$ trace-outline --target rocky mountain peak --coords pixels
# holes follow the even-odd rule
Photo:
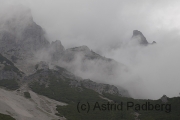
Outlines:
[[[61,52],[65,50],[65,49],[60,40],[55,40],[57,41],[52,41],[51,46],[52,47],[56,50],[54,51],[61,51]]]
[[[33,18],[30,9],[20,5],[17,5],[7,8],[7,13],[11,13],[7,15],[1,15],[0,13],[0,17],[3,16],[1,20],[0,21],[0,53],[1,53],[10,60],[14,62],[12,58],[14,58],[15,55],[17,57],[16,61],[17,63],[19,59],[21,63],[27,59],[29,59],[33,58],[35,52],[37,52],[37,51],[48,47],[50,43],[48,43],[50,42],[46,39],[44,30],[38,25],[33,21]]]
[[[85,45],[78,47],[80,50],[86,50],[90,51],[90,49]]]
[[[136,30],[133,30],[133,36],[142,35],[143,35],[140,31]]]
[[[60,40],[55,40],[57,41],[52,41],[51,45],[50,46],[50,55],[53,61],[58,61],[62,56],[65,50],[64,46],[62,45]]]
[[[90,52],[90,49],[86,46],[84,45],[82,46],[71,48],[68,50],[75,51],[79,51],[80,53],[80,51],[88,53],[86,52]]]
[[[34,61],[36,54],[38,51],[42,51],[48,48],[49,48],[50,44],[46,37],[46,34],[42,27],[37,24],[33,21],[33,18],[30,9],[20,5],[15,5],[8,8],[7,9],[7,13],[3,15],[1,13],[0,16],[3,19],[0,19],[0,53],[4,56],[11,61],[15,63],[16,66],[20,69],[26,73],[27,72],[32,70],[29,70],[30,65],[30,61]],[[29,60],[29,64],[25,63]]]
[[[136,30],[134,30],[133,33],[132,39],[136,40],[142,45],[148,45],[149,44],[145,37],[144,36],[140,31]]]

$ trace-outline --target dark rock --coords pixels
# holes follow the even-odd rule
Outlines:
[[[144,36],[140,31],[136,30],[134,30],[133,33],[132,39],[136,40],[142,45],[148,45],[149,44],[145,37]]]

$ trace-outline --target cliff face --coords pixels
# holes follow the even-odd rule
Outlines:
[[[151,43],[148,42],[145,37],[140,31],[136,30],[134,30],[133,33],[132,39],[137,41],[140,45],[146,45],[144,46],[151,44]],[[152,44],[154,44],[157,42],[153,41]]]
[[[20,86],[18,82],[20,82],[24,76],[24,73],[21,71],[16,67],[15,67],[13,63],[6,58],[0,54],[0,87],[3,87],[10,90],[15,90],[19,88]]]
[[[61,59],[64,54],[65,50],[64,46],[62,45],[60,40],[55,40],[57,41],[53,41],[51,44],[49,49],[50,51],[51,60],[53,61],[57,61]]]
[[[13,54],[17,55],[22,58],[27,57],[23,54],[28,53],[32,53],[49,45],[49,43],[45,37],[45,33],[43,29],[33,21],[32,15],[30,10],[23,7],[18,8],[14,7],[11,17],[6,17],[4,21],[2,19],[0,22],[1,22],[0,29],[1,27],[0,36],[0,42],[1,42],[0,46],[1,50],[0,52],[2,52],[5,54]]]
[[[11,6],[13,7],[6,11],[12,11],[8,13],[11,15],[7,15],[3,17],[4,18],[0,20],[0,53],[11,61],[26,73],[31,73],[30,65],[31,63],[26,61],[33,61],[35,57],[35,53],[40,50],[46,49],[48,48],[50,44],[48,40],[46,39],[44,30],[38,25],[34,22],[30,10],[24,7],[20,6]]]
[[[15,67],[13,63],[6,58],[0,54],[0,80],[5,79],[17,79],[15,80],[19,79],[20,81],[21,77],[25,76],[23,75],[25,74],[21,71],[16,67]]]
[[[136,30],[134,30],[133,33],[132,39],[134,39],[138,41],[141,45],[147,45],[148,43],[148,42],[144,36],[140,31]]]

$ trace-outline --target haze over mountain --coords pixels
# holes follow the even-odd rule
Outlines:
[[[108,80],[110,75],[112,77],[117,68],[123,70],[126,66],[111,59],[103,57],[89,49],[87,46],[82,46],[74,48],[69,49],[65,49],[59,40],[57,40],[54,42],[49,42],[43,29],[33,21],[30,10],[23,6],[13,6],[13,13],[11,17],[3,18],[6,20],[2,22],[0,38],[1,46],[1,53],[10,60],[22,71],[27,75],[35,73],[39,68],[37,70],[36,66],[40,63],[41,69],[44,69],[45,65],[53,69],[55,66],[59,65],[65,68],[75,74],[85,79],[90,79],[101,82],[106,83],[108,82],[104,81],[99,81],[104,79]],[[95,71],[99,70],[98,75]]]
[[[167,102],[173,104],[172,116],[168,117],[165,113],[159,112],[159,118],[178,119],[179,108],[177,106],[179,99],[178,95],[180,90],[179,86],[180,82],[179,66],[180,56],[177,52],[180,47],[179,23],[175,22],[171,23],[174,19],[179,21],[179,18],[170,15],[175,11],[179,9],[177,2],[172,2],[170,7],[168,2],[158,2],[155,4],[151,1],[134,3],[134,1],[117,1],[113,2],[107,1],[85,1],[81,0],[77,3],[73,1],[55,1],[54,2],[37,0],[35,5],[34,2],[28,0],[20,1],[21,5],[14,0],[4,1],[0,1],[0,36],[0,105],[3,106],[0,110],[0,116],[13,117],[19,120],[54,119],[76,118],[78,120],[87,118],[85,114],[79,116],[74,109],[76,105],[79,101],[90,101],[91,104],[95,101],[105,102],[109,101],[117,103],[121,101],[125,102],[130,101],[141,103],[148,101],[155,103]],[[115,119],[119,118],[126,119],[134,119],[133,113],[138,112],[131,108],[131,111],[122,111],[121,114],[114,112],[110,112],[98,113],[98,116],[108,119]],[[156,119],[157,111],[148,112],[148,114],[143,111],[138,111],[143,118],[151,118]],[[94,114],[90,113],[88,118],[94,118]],[[140,99],[156,99],[155,101],[151,100],[135,100]],[[166,19],[160,20],[161,16]],[[43,8],[48,9],[40,9],[40,5]],[[147,6],[143,8],[140,6]],[[170,17],[166,16],[167,13]],[[3,115],[7,114],[11,116]]]
[[[137,90],[140,88],[142,81],[146,84],[145,88],[147,88],[150,94],[146,91],[143,95],[152,98],[158,98],[165,92],[171,96],[176,96],[178,87],[172,87],[176,88],[171,91],[166,89],[168,84],[168,88],[174,86],[174,83],[179,83],[175,79],[179,79],[178,68],[179,55],[175,54],[178,49],[179,40],[178,29],[178,15],[175,15],[175,11],[179,9],[177,6],[179,1],[172,1],[174,2],[167,1],[163,3],[159,1],[154,4],[152,1],[137,2],[131,1],[126,2],[118,1],[113,3],[106,1],[105,2],[99,1],[94,2],[90,1],[82,1],[80,3],[69,4],[69,2],[56,1],[52,3],[49,1],[45,1],[43,5],[41,0],[40,0],[35,3],[28,1],[20,1],[21,3],[30,7],[31,9],[34,21],[46,29],[48,36],[51,39],[45,38],[51,41],[55,41],[57,39],[61,40],[62,44],[65,48],[81,46],[85,45],[97,53],[107,57],[112,58],[121,63],[129,67],[133,72],[133,76],[128,75],[124,76],[124,82],[123,80],[119,83],[119,78],[115,77],[112,79],[118,79],[113,83],[127,86],[123,84],[132,84],[130,88],[134,87],[138,89],[130,91],[138,91],[135,93],[139,94],[141,90]],[[129,44],[133,30],[138,30],[142,32],[148,42],[151,43],[155,40],[158,44],[154,46],[150,46],[143,48]],[[14,9],[11,5],[16,2],[12,0],[13,2],[9,2],[2,1],[1,10],[2,15],[7,12],[11,13],[8,18],[12,16]],[[105,80],[106,77],[100,78],[104,75],[96,75],[97,72],[93,70],[89,70],[95,73],[91,75],[84,73],[83,69],[79,71],[75,71],[77,75],[82,74],[86,78],[93,77]],[[40,62],[43,58],[50,59],[46,53],[41,52],[41,54],[37,54]],[[142,79],[137,85],[133,84],[134,79],[130,79],[133,78]],[[150,89],[154,86],[155,91],[160,91],[155,93]],[[94,6],[94,10],[89,10],[90,6]],[[111,6],[112,9],[106,10],[107,6]],[[159,83],[164,83],[164,86],[159,86]],[[171,84],[169,79],[174,80]],[[99,3],[103,3],[101,8]],[[111,82],[108,77],[107,82]],[[23,28],[22,24],[19,28]],[[96,68],[90,64],[89,66]],[[56,55],[53,55],[56,60]],[[147,6],[145,7],[140,7],[138,6]],[[59,5],[63,5],[60,8]],[[47,8],[45,9],[39,9],[41,8]],[[160,19],[162,17],[165,19]],[[10,7],[6,6],[10,5]],[[33,69],[29,71],[33,71]]]

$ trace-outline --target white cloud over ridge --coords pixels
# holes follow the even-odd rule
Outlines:
[[[0,0],[1,3],[12,4],[16,4],[20,3],[29,7],[33,15],[34,21],[45,29],[51,42],[57,39],[61,40],[65,48],[73,47],[82,45],[86,45],[90,48],[103,55],[104,56],[112,58],[119,62],[124,64],[131,68],[135,75],[136,76],[141,78],[139,82],[133,82],[134,75],[131,76],[124,76],[124,80],[120,82],[116,80],[113,84],[117,84],[125,86],[130,92],[133,97],[146,98],[150,98],[155,99],[159,98],[164,94],[170,97],[178,96],[180,89],[178,86],[180,83],[180,76],[179,72],[180,66],[179,62],[180,60],[180,55],[177,53],[180,49],[180,38],[179,34],[180,26],[180,9],[179,7],[180,1],[176,0],[145,0],[116,0],[112,1],[106,0],[76,0],[78,1],[70,0],[35,0],[37,1],[29,0],[19,0],[19,2],[12,0],[6,1]],[[126,45],[129,41],[132,35],[132,31],[136,29],[142,32],[149,42],[156,41],[156,45],[145,47],[141,47],[130,45]],[[128,81],[125,81],[127,77]]]

